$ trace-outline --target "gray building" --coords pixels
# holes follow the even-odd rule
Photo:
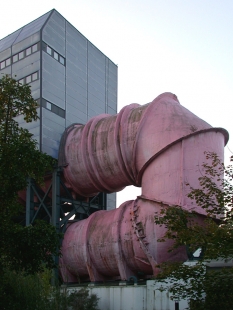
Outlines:
[[[64,129],[73,123],[85,123],[94,116],[102,113],[117,114],[117,66],[87,39],[59,13],[54,9],[4,38],[0,42],[0,74],[8,74],[20,81],[22,84],[26,83],[30,85],[33,97],[39,104],[38,113],[41,119],[28,124],[24,122],[23,117],[18,117],[19,124],[30,131],[38,142],[38,146],[41,151],[57,158],[60,139]],[[115,194],[110,194],[108,198],[108,208],[115,208]]]

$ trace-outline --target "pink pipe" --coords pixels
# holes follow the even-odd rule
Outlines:
[[[66,282],[75,282],[87,280],[96,281],[100,281],[117,279],[126,280],[131,276],[148,275],[156,275],[159,269],[155,266],[165,260],[182,261],[186,259],[186,254],[183,248],[168,254],[167,248],[171,246],[171,242],[159,243],[155,240],[163,236],[164,230],[154,223],[154,218],[155,212],[160,210],[160,204],[151,202],[140,198],[134,201],[128,201],[123,204],[117,209],[109,211],[98,211],[91,215],[88,219],[77,222],[69,226],[65,234],[62,247],[62,258],[60,262],[62,278]]]
[[[205,122],[180,105],[175,95],[165,93],[156,98],[151,104],[140,106],[135,104],[125,107],[115,116],[102,115],[92,119],[84,126],[80,125],[75,125],[67,129],[61,142],[59,163],[63,164],[66,183],[76,194],[88,197],[99,191],[112,192],[131,184],[142,187],[142,195],[135,201],[126,202],[117,210],[96,212],[87,219],[70,225],[65,233],[62,251],[63,255],[61,272],[64,280],[70,282],[78,279],[96,281],[118,278],[123,280],[132,275],[143,273],[147,275],[156,275],[158,271],[156,264],[169,260],[176,261],[184,261],[187,257],[183,248],[169,254],[170,240],[160,244],[156,241],[165,233],[164,227],[157,227],[154,222],[154,214],[160,210],[161,203],[168,205],[179,205],[186,209],[195,208],[199,213],[203,212],[187,198],[188,188],[187,183],[198,188],[198,178],[201,174],[201,166],[205,159],[204,151],[214,151],[222,160],[224,146],[228,138],[227,132],[220,128],[213,128]]]
[[[107,192],[116,192],[129,185],[141,186],[141,180],[144,170],[151,160],[171,144],[186,136],[195,135],[203,130],[208,130],[222,132],[226,142],[228,138],[227,132],[222,129],[215,129],[179,104],[176,96],[170,93],[164,93],[149,104],[142,106],[136,104],[132,104],[125,107],[115,116],[111,116],[104,114],[93,118],[85,125],[75,124],[66,129],[61,140],[59,155],[59,165],[64,166],[64,174],[67,186],[79,195],[87,197],[94,196],[98,191]]]

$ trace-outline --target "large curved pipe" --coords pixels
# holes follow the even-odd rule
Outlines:
[[[184,249],[180,249],[169,254],[167,250],[171,243],[170,241],[163,243],[158,243],[157,239],[162,237],[165,230],[154,223],[154,218],[155,212],[159,212],[160,208],[160,204],[151,202],[141,198],[134,201],[128,201],[123,204],[117,209],[109,211],[99,211],[92,214],[88,219],[77,222],[69,226],[65,234],[63,242],[62,251],[63,255],[60,261],[60,269],[64,282],[77,282],[81,280],[101,281],[117,279],[126,280],[131,276],[150,275],[156,275],[158,272],[157,264],[167,260],[178,261],[183,261],[187,258]]]
[[[122,109],[118,115],[114,116],[103,115],[92,119],[84,126],[74,125],[67,130],[62,139],[59,162],[64,165],[64,173],[67,185],[76,193],[83,196],[91,196],[97,191],[116,191],[127,185],[133,184],[137,186],[142,186],[142,195],[135,201],[126,202],[118,209],[110,211],[98,211],[85,220],[76,223],[69,226],[65,234],[62,249],[63,254],[61,271],[65,282],[75,281],[79,278],[94,281],[117,278],[126,279],[130,276],[142,273],[149,275],[156,275],[158,271],[155,265],[168,260],[183,261],[187,258],[184,249],[180,249],[176,252],[169,253],[170,241],[160,243],[156,242],[164,233],[164,227],[156,226],[154,222],[155,212],[159,212],[161,204],[170,205],[179,205],[186,209],[195,208],[197,212],[203,213],[202,209],[197,207],[187,197],[188,190],[187,183],[194,187],[198,187],[198,178],[201,174],[202,163],[206,161],[204,151],[216,152],[223,160],[223,150],[228,138],[228,134],[224,129],[212,127],[180,105],[175,95],[166,93],[156,98],[151,104],[143,106],[133,104]]]
[[[170,93],[164,93],[158,97],[149,104],[141,106],[137,104],[132,104],[125,107],[116,115],[112,116],[103,114],[93,118],[85,125],[75,124],[66,129],[61,140],[59,152],[59,165],[64,167],[64,174],[67,186],[79,195],[87,197],[95,195],[98,192],[116,192],[129,185],[141,186],[142,176],[148,164],[156,157],[176,142],[183,140],[187,137],[195,136],[199,133],[206,131],[216,132],[220,132],[225,136],[225,144],[228,138],[227,132],[222,129],[213,128],[208,124],[180,105],[179,101],[175,95]]]

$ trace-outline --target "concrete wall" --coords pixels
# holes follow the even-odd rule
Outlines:
[[[170,299],[168,290],[166,291],[160,291],[161,284],[153,280],[148,280],[145,285],[130,285],[108,286],[101,286],[89,284],[88,288],[90,294],[96,294],[100,298],[99,301],[98,306],[100,310],[175,310],[175,301]],[[187,300],[180,300],[179,303],[179,310],[183,310],[187,308],[188,304]],[[72,291],[80,289],[82,287],[69,287],[68,291],[72,292]]]

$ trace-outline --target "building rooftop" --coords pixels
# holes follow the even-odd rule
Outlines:
[[[47,20],[50,15],[55,9],[53,9],[35,20],[24,26],[6,37],[0,40],[0,52],[5,50],[15,44],[21,41],[39,31],[40,31],[43,26]]]

